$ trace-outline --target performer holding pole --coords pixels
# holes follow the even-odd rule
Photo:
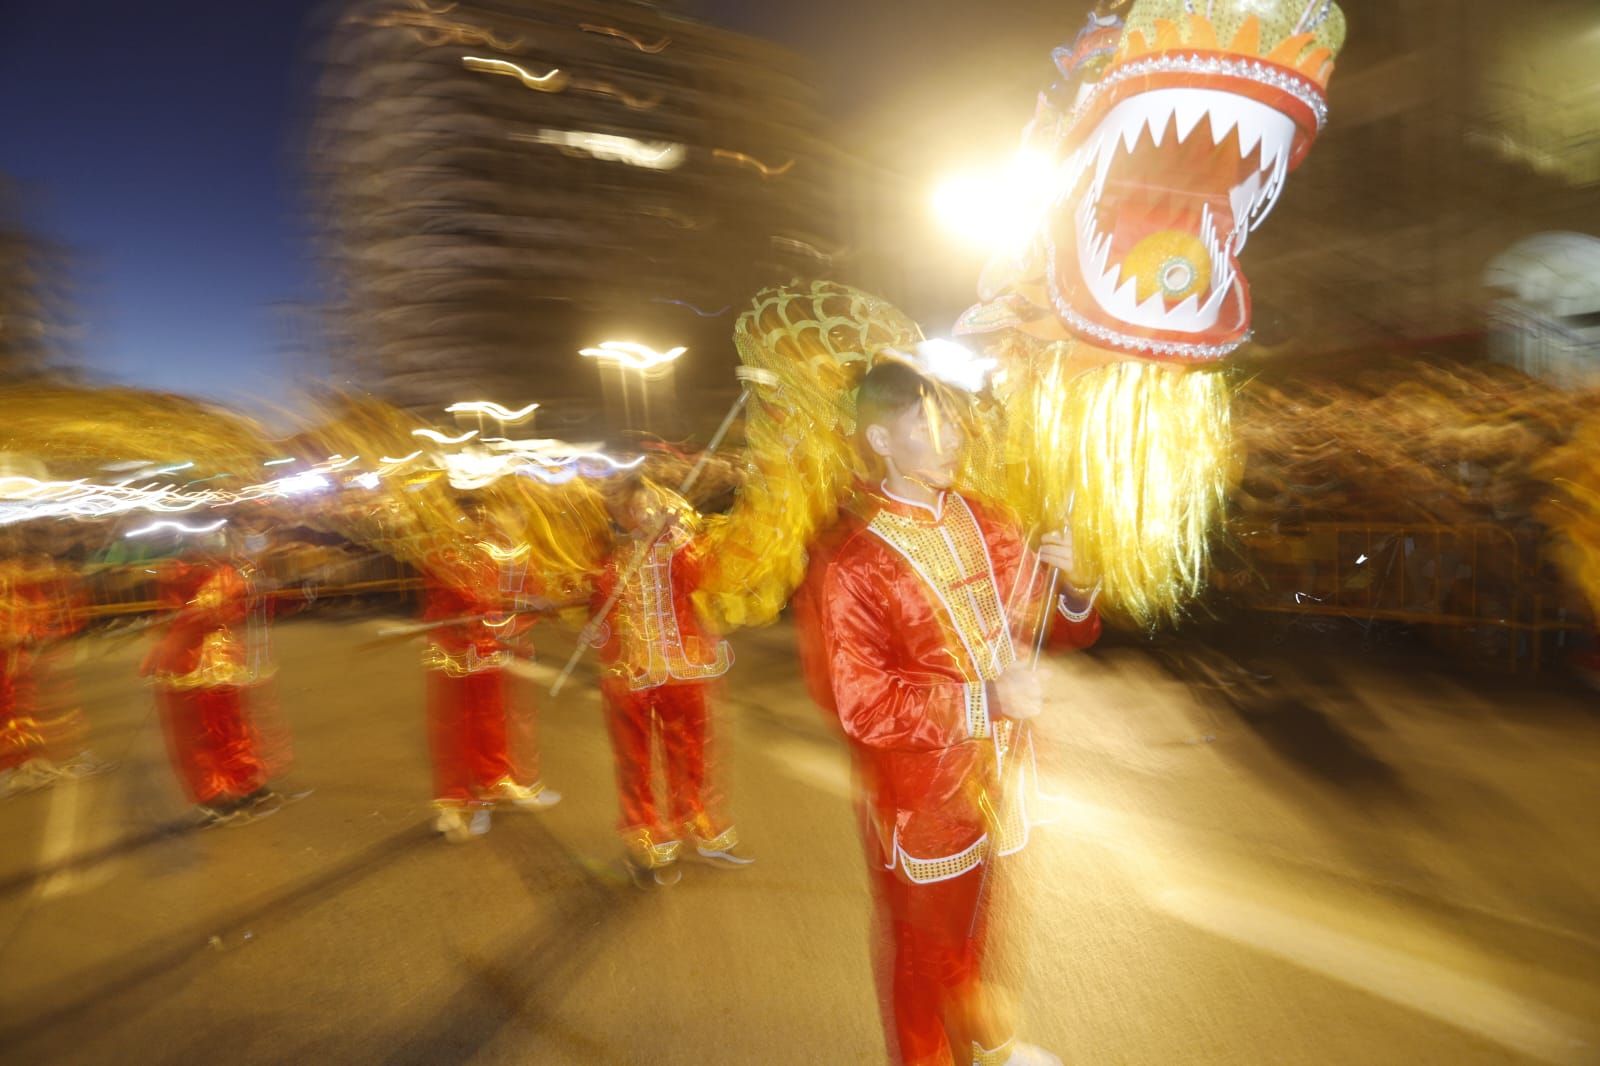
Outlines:
[[[734,371],[741,383],[741,390],[698,459],[676,491],[676,496],[685,497],[698,481],[701,473],[750,397],[754,386],[778,387],[778,378],[772,372],[749,366],[741,366]],[[552,698],[559,694],[588,647],[593,644],[626,582],[620,582],[594,613],[582,631],[576,647],[550,690]],[[648,545],[654,542],[654,536],[640,540],[622,573],[629,574],[643,563]]]
[[[162,632],[144,660],[140,671],[152,680],[163,715],[173,766],[203,825],[238,824],[276,811],[285,801],[267,782],[284,769],[266,750],[251,708],[274,669],[270,660],[251,654],[261,644],[250,628],[269,624],[252,568],[231,556],[227,533],[218,530],[200,535],[181,559],[162,566],[159,577],[159,601],[165,613]]]
[[[984,983],[986,928],[999,919],[982,888],[987,867],[1026,843],[1034,787],[1031,739],[1020,724],[1039,713],[1040,686],[1028,663],[1041,588],[1028,579],[1039,572],[1015,524],[997,510],[951,491],[963,444],[959,394],[919,371],[918,354],[890,351],[863,377],[857,396],[856,427],[865,460],[881,474],[875,484],[859,486],[836,528],[818,544],[797,612],[811,690],[836,716],[851,745],[862,784],[864,837],[880,922],[893,962],[884,969],[888,1041],[897,1063],[1060,1063],[1043,1049],[1015,1041],[1008,1011]],[[1092,584],[1078,570],[1069,533],[1044,535],[1038,560],[1077,589]],[[1097,626],[1091,595],[1071,608],[1084,626]]]
[[[423,662],[429,671],[428,732],[434,771],[435,830],[455,844],[488,832],[492,807],[498,803],[525,810],[541,810],[557,804],[562,796],[541,783],[532,708],[512,707],[508,677],[513,642],[531,623],[533,615],[515,608],[539,608],[543,601],[529,589],[527,550],[505,549],[485,539],[489,529],[481,506],[470,500],[465,503],[466,537],[431,554],[426,567],[427,585],[424,618],[430,643]]]
[[[724,867],[746,866],[754,860],[739,851],[737,830],[721,813],[709,775],[710,685],[729,670],[733,656],[727,643],[710,631],[691,599],[701,580],[702,552],[683,520],[691,516],[688,502],[637,475],[611,491],[607,501],[617,545],[596,583],[595,600],[613,605],[594,640],[604,667],[601,685],[615,758],[627,865],[637,882],[676,883],[679,854]],[[669,819],[659,817],[654,796],[651,752],[658,739],[662,748]]]

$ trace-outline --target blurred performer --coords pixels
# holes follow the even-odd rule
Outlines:
[[[506,549],[487,540],[450,546],[435,553],[428,568],[424,622],[441,624],[430,631],[425,663],[429,670],[429,737],[434,769],[435,829],[456,844],[488,832],[491,808],[498,802],[530,811],[554,806],[562,796],[541,783],[533,709],[511,707],[508,668],[516,655],[515,643],[531,624],[531,615],[516,608],[542,609],[544,601],[527,590],[528,548]],[[469,506],[468,520],[475,533],[485,530],[481,510]]]
[[[881,361],[863,379],[858,395],[857,425],[868,462],[885,472],[877,485],[859,488],[835,529],[819,543],[796,613],[812,693],[836,715],[851,744],[861,782],[865,845],[876,897],[889,987],[880,987],[897,1061],[910,1064],[989,1063],[1060,1064],[1048,1051],[1014,1041],[1008,1012],[983,979],[986,927],[994,920],[984,887],[996,857],[1020,850],[1037,809],[1031,737],[1022,723],[1039,712],[1037,678],[1027,666],[1039,563],[1059,568],[1072,588],[1083,589],[1068,538],[1046,535],[1036,557],[1003,514],[950,490],[964,438],[951,396],[904,362]],[[1084,644],[1099,627],[1092,591],[1069,593],[1063,601]]]
[[[689,503],[643,478],[630,479],[607,500],[617,543],[596,584],[596,607],[617,597],[596,638],[604,668],[601,684],[616,765],[626,860],[635,879],[670,885],[679,879],[676,863],[687,842],[693,857],[723,867],[746,866],[755,860],[739,852],[736,828],[723,816],[709,777],[708,756],[711,681],[727,673],[732,661],[731,648],[707,628],[690,598],[700,583],[702,562],[698,544],[681,520],[690,513]],[[662,821],[657,810],[651,752],[658,740],[662,749],[669,821]]]
[[[238,824],[276,811],[285,802],[267,783],[282,767],[267,755],[250,707],[275,668],[263,652],[265,635],[254,631],[269,624],[270,604],[259,594],[253,568],[228,557],[225,536],[218,532],[185,557],[160,567],[157,602],[168,618],[140,671],[155,684],[174,769],[203,825]]]
[[[17,556],[0,559],[0,796],[48,785],[65,776],[81,776],[101,767],[81,751],[87,729],[81,712],[74,708],[55,713],[52,708],[66,705],[49,698],[48,659],[61,642],[79,628],[83,619],[65,575],[45,556],[30,560]]]

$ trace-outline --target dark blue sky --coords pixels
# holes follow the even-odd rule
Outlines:
[[[63,244],[72,256],[74,295],[83,331],[76,355],[89,370],[121,380],[211,395],[282,394],[282,352],[289,335],[271,304],[312,298],[314,290],[298,199],[302,193],[292,149],[304,96],[298,64],[309,0],[250,0],[244,4],[173,0],[151,5],[83,0],[17,3],[0,23],[0,169],[24,184],[26,218],[42,235]]]
[[[308,19],[321,0],[167,0],[145,5],[121,0],[0,0],[0,172],[21,180],[28,224],[69,251],[80,335],[74,356],[92,374],[126,382],[229,399],[288,399],[299,367],[291,354],[295,329],[283,305],[312,305],[320,298],[306,227],[301,156],[310,90]],[[689,11],[739,31],[765,35],[814,56],[829,103],[842,115],[893,89],[896,70],[932,72],[970,48],[962,41],[996,35],[1017,18],[995,23],[980,6],[954,0],[914,0],[918,18],[906,19],[907,2],[827,0],[795,5],[772,0],[697,0]]]

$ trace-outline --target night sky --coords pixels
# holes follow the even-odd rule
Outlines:
[[[309,119],[311,15],[322,6],[314,0],[186,1],[141,5],[109,0],[11,1],[0,30],[0,172],[22,182],[26,223],[70,254],[79,335],[73,360],[97,377],[230,399],[287,398],[296,369],[294,307],[313,305],[320,295],[309,249],[299,145]],[[767,36],[807,54],[815,64],[828,107],[844,123],[932,85],[948,93],[968,92],[991,50],[973,42],[1014,41],[1024,31],[1042,61],[1058,33],[1038,33],[1011,13],[1003,24],[977,6],[941,0],[864,4],[834,0],[804,4],[703,0],[688,10],[739,31]],[[1051,4],[1051,22],[1067,32],[1081,17],[1077,4]],[[1013,90],[1006,104],[1017,130],[1025,120],[1027,97]]]

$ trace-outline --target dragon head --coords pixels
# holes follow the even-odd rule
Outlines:
[[[1248,338],[1251,315],[1250,291],[1238,258],[1250,233],[1271,212],[1290,173],[1305,156],[1326,120],[1325,88],[1345,32],[1344,15],[1331,0],[1135,0],[1122,18],[1106,3],[1073,42],[1053,53],[1060,78],[1042,97],[1024,139],[1026,149],[1047,155],[1055,177],[1052,204],[1026,252],[992,262],[979,288],[983,302],[964,315],[956,331],[975,334],[1012,326],[1048,340],[1074,338],[1115,354],[1190,364],[1219,360]]]

